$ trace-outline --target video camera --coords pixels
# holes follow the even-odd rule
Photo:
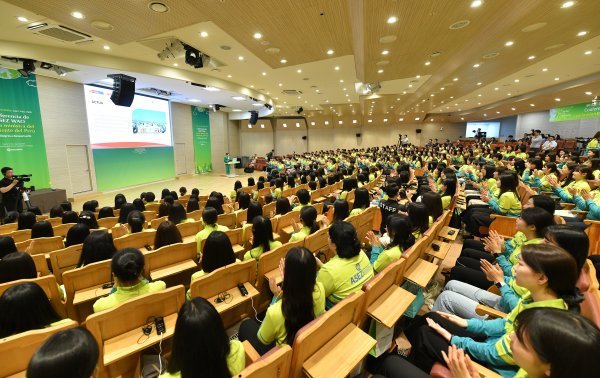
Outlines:
[[[20,175],[14,175],[13,178],[14,179],[19,181],[17,185],[16,186],[17,190],[22,191],[20,192],[27,191],[35,191],[35,186],[26,187],[24,182],[30,182],[31,180],[32,174],[24,174]]]

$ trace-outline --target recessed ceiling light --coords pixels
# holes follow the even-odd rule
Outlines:
[[[372,123],[372,119],[368,119],[368,123]]]
[[[314,126],[315,124],[315,123],[313,120],[311,123],[311,126]]]
[[[482,94],[478,94],[478,97],[482,97]]]
[[[344,83],[344,80],[342,79],[339,80],[340,83]]]
[[[379,69],[377,72],[379,73],[383,73],[385,71],[383,69]]]
[[[483,115],[484,117],[488,115],[486,114],[485,112]]]
[[[399,122],[400,120],[401,122],[404,121],[404,118],[399,118]]]
[[[189,99],[190,102],[201,102],[201,100],[197,99]]]
[[[105,50],[110,50],[111,49],[109,45],[104,45],[103,48]]]
[[[250,85],[250,88],[254,88],[254,85]]]
[[[532,60],[536,58],[534,55],[532,55],[528,57],[528,60]]]
[[[243,110],[239,109],[232,109],[232,112],[240,112]]]
[[[559,81],[561,79],[559,77],[555,77],[554,79],[555,81]]]
[[[380,53],[383,55],[388,55],[389,54],[389,50],[384,50]]]
[[[470,4],[471,8],[476,8],[480,7],[483,3],[483,1],[481,0],[475,0]]]
[[[478,82],[477,85],[480,86],[482,85],[482,82]]]
[[[473,65],[473,68],[477,68],[481,66],[479,65],[481,64],[477,63]]]
[[[415,120],[418,121],[420,120],[420,117],[416,117]]]
[[[278,83],[278,86],[281,87],[284,85],[282,83]]]
[[[555,101],[559,102],[562,100],[559,98],[555,98]]]
[[[547,72],[548,70],[548,68],[543,68],[542,70],[543,72]]]
[[[301,69],[297,69],[297,73],[300,73],[298,74],[302,73],[302,70]]]
[[[339,119],[338,124],[343,124],[343,122],[344,121],[340,120]]]
[[[507,93],[507,96],[511,96],[511,93]]]
[[[458,78],[453,78],[453,82],[454,80],[455,82],[459,80]]]
[[[339,72],[340,68],[339,66],[335,66],[334,68],[337,72],[338,70]]]
[[[18,19],[17,20],[21,22],[27,22],[29,21],[26,17],[20,16],[16,18]]]
[[[248,128],[251,129],[252,129],[252,125],[250,124],[248,124]]]
[[[462,120],[464,120],[464,117],[459,118]]]
[[[259,39],[263,38],[262,37],[262,34],[257,32],[258,33],[254,33],[253,38],[258,40]]]
[[[280,62],[282,64],[286,64],[287,62],[287,60],[285,59],[281,59]]]
[[[232,75],[230,74],[227,75],[228,78],[232,78]]]
[[[329,121],[325,121],[324,124],[327,125],[329,124]]]
[[[343,91],[347,91],[347,88],[343,88]]]
[[[415,75],[416,79],[420,79],[421,77],[421,75],[416,75],[416,77]]]
[[[514,43],[513,41],[507,41],[505,44],[506,47],[509,47],[515,44]]]
[[[521,81],[518,79],[514,79],[514,81],[515,83],[519,83]]]
[[[266,76],[268,74],[266,72],[262,72],[262,76]]]
[[[300,123],[296,122],[296,127],[300,127]]]
[[[582,31],[576,34],[578,35],[576,36],[581,37],[587,35],[588,32],[586,31]]]
[[[215,91],[220,91],[220,89],[214,87],[208,86],[204,88],[206,91],[217,92]]]
[[[265,125],[264,124],[259,125],[262,126],[260,127],[264,129],[265,127]]]
[[[178,66],[178,63],[173,63],[173,66],[176,67]]]
[[[231,98],[235,99],[233,100],[242,101],[246,99],[245,97],[241,96],[234,96]]]
[[[332,55],[334,54],[334,50],[330,49],[326,51],[327,55]]]
[[[495,87],[494,90],[497,91],[500,89],[497,87]]]
[[[586,91],[585,94],[588,95],[592,95],[592,92],[588,91]]]
[[[398,20],[399,19],[395,16],[392,16],[388,18],[387,21],[388,24],[393,24],[397,22]]]
[[[561,6],[561,8],[568,8],[572,7],[575,3],[575,1],[566,1],[568,2],[564,2]]]
[[[592,51],[590,50],[587,51],[586,50],[584,54],[587,55],[591,55],[592,53]]]
[[[241,61],[245,60],[244,59],[244,57],[242,56],[238,56],[238,60]]]
[[[513,107],[512,106],[511,110],[514,111],[517,109]]]
[[[428,66],[432,63],[430,61],[426,61],[424,64],[427,66]]]
[[[352,122],[354,124],[358,123],[357,122],[357,120],[353,119]]]
[[[441,91],[445,90],[445,87],[441,87],[440,90],[443,90]]]
[[[532,106],[530,107],[534,107],[536,105],[532,103],[528,105]]]
[[[71,12],[71,16],[78,19],[82,19],[86,17],[80,12],[76,11],[73,12]]]
[[[208,33],[205,31],[201,31],[200,34],[201,37],[204,38],[208,37]]]
[[[497,114],[500,114],[500,111],[496,111]]]
[[[286,128],[287,128],[287,124],[285,123],[283,123],[283,127]]]

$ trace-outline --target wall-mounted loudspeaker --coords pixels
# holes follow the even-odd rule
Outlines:
[[[419,134],[423,131],[420,129],[416,129],[416,133]]]
[[[357,133],[355,134],[357,138],[361,137],[361,133]]]
[[[307,136],[302,136],[303,141],[304,140],[307,140]]]
[[[258,112],[256,111],[250,111],[250,115],[249,124],[251,125],[255,125],[257,123],[258,117]]]
[[[113,92],[111,96],[112,101],[115,105],[120,106],[130,107],[133,101],[135,94],[135,84],[136,78],[129,76],[121,74],[116,74],[112,75],[108,75],[108,77],[113,79]]]

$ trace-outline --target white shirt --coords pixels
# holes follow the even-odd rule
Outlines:
[[[530,148],[540,148],[540,147],[542,143],[543,139],[540,134],[539,136],[534,136],[531,141]]]
[[[546,140],[543,144],[542,146],[542,150],[546,151],[555,149],[557,146],[557,142],[553,140],[553,141]]]

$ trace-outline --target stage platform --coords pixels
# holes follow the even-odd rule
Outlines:
[[[179,195],[179,189],[182,185],[187,188],[189,194],[193,188],[198,188],[201,195],[207,195],[216,190],[227,196],[233,188],[236,180],[240,180],[243,186],[247,186],[247,178],[254,177],[256,181],[260,175],[266,176],[266,172],[255,172],[251,174],[244,173],[243,169],[236,169],[236,178],[227,178],[224,173],[211,173],[192,175],[184,175],[171,179],[157,182],[141,184],[136,186],[123,188],[105,192],[90,192],[74,195],[73,209],[80,212],[84,202],[94,199],[98,201],[100,207],[114,205],[114,198],[116,194],[120,193],[124,194],[128,202],[132,202],[136,198],[143,192],[152,191],[156,196],[157,200],[160,199],[161,192],[164,187],[176,191]]]

